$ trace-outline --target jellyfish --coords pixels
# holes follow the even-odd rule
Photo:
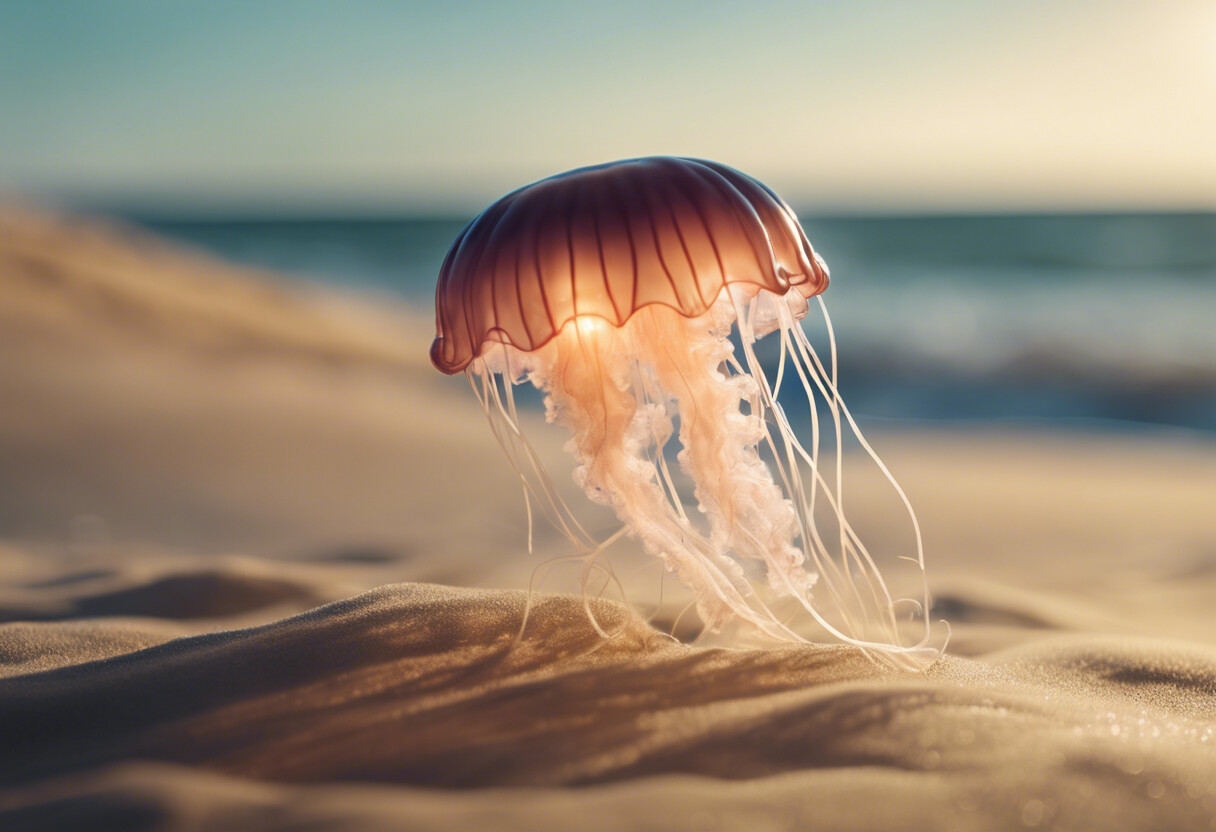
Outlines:
[[[525,491],[532,544],[532,509],[537,506],[584,557],[602,550],[562,498],[521,427],[513,387],[528,381],[543,393],[547,420],[568,428],[575,480],[591,500],[614,510],[626,534],[691,590],[706,632],[716,632],[730,621],[742,621],[766,639],[807,642],[788,610],[809,617],[818,636],[862,648],[867,655],[904,667],[922,667],[940,652],[930,645],[929,600],[920,530],[908,498],[864,437],[838,391],[835,337],[821,294],[829,284],[829,269],[810,244],[793,211],[767,185],[723,164],[694,158],[648,157],[579,168],[520,188],[495,202],[462,230],[442,265],[436,293],[437,334],[430,351],[433,364],[445,374],[465,373]],[[914,563],[920,582],[918,599],[894,598],[875,560],[844,514],[843,439],[849,432],[891,483],[910,519],[916,548],[902,557]],[[813,298],[821,312],[831,345],[827,362],[821,359],[801,326]],[[801,385],[806,418],[791,420],[781,401],[781,387]],[[756,353],[757,340],[767,335],[780,341],[775,371],[766,371]],[[834,435],[833,466],[826,465],[819,445]],[[681,472],[691,484],[691,499],[676,483]]]

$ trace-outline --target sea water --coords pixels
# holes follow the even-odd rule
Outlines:
[[[831,267],[832,281],[826,299],[839,342],[841,391],[857,416],[867,422],[1010,423],[1117,430],[1176,429],[1216,432],[1216,214],[1152,214],[848,217],[821,217],[802,213],[807,235]],[[390,293],[430,310],[437,273],[448,247],[466,222],[466,218],[422,217],[359,219],[193,219],[135,218],[154,230],[238,262],[280,270],[303,279]],[[823,350],[823,325],[814,306],[806,330]]]

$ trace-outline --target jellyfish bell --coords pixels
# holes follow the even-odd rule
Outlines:
[[[512,387],[527,380],[544,392],[547,418],[570,430],[576,481],[593,501],[611,507],[630,535],[692,590],[699,614],[710,632],[737,618],[774,640],[806,640],[764,597],[787,598],[825,633],[899,666],[920,667],[940,652],[929,646],[928,598],[919,528],[905,496],[863,437],[836,390],[835,345],[825,366],[800,326],[814,298],[832,330],[820,296],[830,277],[790,208],[764,184],[727,166],[699,159],[651,157],[576,169],[521,188],[493,204],[461,231],[442,267],[436,294],[437,335],[430,352],[433,364],[447,374],[466,373],[524,487],[529,506],[537,505],[583,554],[600,550],[562,500],[521,430]],[[890,480],[912,519],[922,598],[914,602],[921,633],[909,637],[878,565],[843,514],[842,432],[850,430]],[[795,375],[809,404],[810,442],[800,439],[779,400],[780,385]],[[686,507],[664,452],[678,428],[678,465],[692,482],[695,511]],[[757,339],[770,334],[779,339],[781,358],[771,381],[754,350]],[[834,478],[821,472],[820,437],[830,429],[835,435]],[[762,594],[750,577],[758,568],[770,589]]]

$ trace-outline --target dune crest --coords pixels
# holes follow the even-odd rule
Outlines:
[[[75,217],[0,203],[0,327],[86,342],[113,341],[146,345],[168,344],[220,355],[277,354],[415,370],[425,367],[427,339],[411,340],[410,311],[346,303],[318,287],[310,292],[272,273],[230,265],[205,254],[172,245],[149,233],[117,221]]]
[[[261,627],[177,639],[112,657],[99,648],[96,660],[0,681],[4,785],[104,767],[133,757],[169,765],[74,777],[32,790],[16,812],[57,811],[66,795],[86,792],[114,802],[144,782],[162,811],[175,812],[175,793],[209,792],[239,815],[267,803],[285,806],[296,799],[291,788],[244,786],[223,777],[195,780],[171,766],[200,767],[225,776],[284,782],[378,781],[417,788],[530,787],[633,783],[653,800],[719,801],[735,787],[717,787],[702,779],[653,780],[657,774],[756,782],[781,805],[803,789],[813,794],[842,776],[890,799],[908,799],[923,810],[970,806],[940,828],[967,828],[987,811],[1009,812],[1033,796],[1032,810],[1066,828],[1097,828],[1118,815],[1124,828],[1150,828],[1149,817],[1183,829],[1211,817],[1216,804],[1216,724],[1210,680],[1216,677],[1216,650],[1207,647],[1072,637],[1027,647],[985,663],[946,657],[924,675],[881,673],[854,649],[841,647],[732,650],[687,647],[669,640],[620,605],[595,601],[591,610],[616,637],[604,642],[594,633],[579,598],[539,596],[525,639],[513,648],[525,594],[406,584],[389,586]],[[353,787],[330,787],[318,799],[349,820],[366,814]],[[425,815],[438,796],[424,796],[418,805],[389,799],[378,811],[403,823]],[[619,805],[620,786],[603,785],[562,799],[586,807]],[[499,791],[520,817],[542,824],[544,812]],[[465,801],[457,814],[471,823],[489,796]],[[637,808],[606,828],[628,828],[626,818],[641,822]],[[861,808],[857,817],[876,819],[885,813]]]

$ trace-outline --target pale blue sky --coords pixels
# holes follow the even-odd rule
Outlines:
[[[654,152],[719,159],[761,177],[798,204],[835,209],[1106,207],[1216,208],[1216,2],[1155,1],[734,3],[282,2],[258,0],[0,0],[0,189],[71,200],[175,204],[186,209],[331,210],[428,209],[473,210],[512,187],[566,168]]]

